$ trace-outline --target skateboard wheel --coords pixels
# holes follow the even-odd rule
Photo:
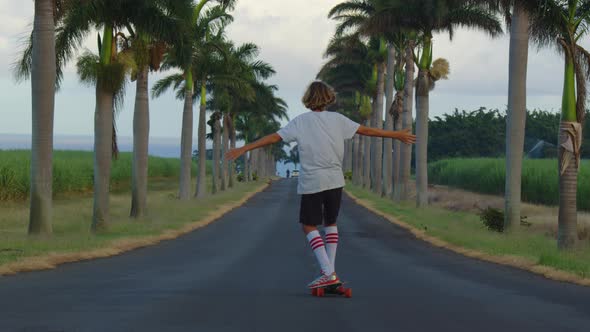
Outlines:
[[[347,298],[351,298],[352,296],[352,289],[348,288],[350,289],[346,289],[344,293],[345,297]]]
[[[322,288],[318,288],[317,291],[317,296],[320,297],[324,297],[325,293],[325,290]]]
[[[311,292],[312,296],[318,296],[317,288],[313,288],[315,289],[311,289]]]

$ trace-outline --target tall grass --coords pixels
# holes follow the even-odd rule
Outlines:
[[[432,183],[451,186],[485,194],[503,195],[505,191],[505,159],[479,158],[472,159],[447,159],[438,161],[429,165],[429,178]],[[559,201],[558,172],[558,161],[553,159],[525,159],[523,163],[522,186],[522,198],[525,202],[548,205],[558,205]],[[578,209],[590,211],[590,177],[589,162],[583,161],[578,178]]]
[[[77,151],[55,151],[53,161],[53,189],[54,195],[69,193],[81,193],[91,191],[93,187],[93,152]],[[0,201],[28,199],[29,194],[30,182],[30,151],[24,150],[16,150],[4,151],[0,150]],[[149,156],[149,178],[177,178],[179,173],[180,165],[179,159],[153,157]],[[118,160],[113,161],[111,175],[111,186],[115,189],[129,184],[131,179],[132,153],[121,153]],[[193,163],[193,174],[196,174],[197,163]]]

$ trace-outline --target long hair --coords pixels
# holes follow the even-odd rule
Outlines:
[[[303,104],[310,110],[324,110],[328,106],[332,104],[336,101],[336,94],[333,88],[327,84],[321,81],[313,81],[309,86],[302,99]]]

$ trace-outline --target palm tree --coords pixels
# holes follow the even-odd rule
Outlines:
[[[133,148],[132,171],[132,199],[130,215],[133,219],[145,216],[147,207],[148,163],[149,129],[149,94],[148,90],[149,72],[159,70],[167,47],[166,41],[174,40],[180,27],[177,23],[184,13],[191,11],[191,0],[176,1],[168,0],[157,0],[156,4],[163,8],[162,17],[158,22],[160,27],[156,34],[140,30],[134,31],[131,25],[126,27],[130,36],[126,37],[120,31],[119,33],[123,38],[125,43],[134,56],[135,68],[132,79],[136,81],[136,95],[133,122]]]
[[[223,154],[230,148],[235,148],[236,144],[236,134],[234,120],[237,113],[242,112],[242,108],[243,104],[251,103],[256,96],[254,88],[259,81],[264,80],[275,74],[275,72],[271,65],[263,61],[257,59],[259,52],[259,48],[254,44],[248,42],[237,47],[232,42],[225,42],[223,46],[225,57],[224,61],[217,66],[217,70],[212,87],[216,95],[222,95],[217,100],[223,114],[223,138],[222,142]],[[233,163],[227,161],[223,158],[222,165],[222,190],[233,186]]]
[[[558,248],[563,249],[569,249],[575,245],[577,238],[577,177],[580,164],[580,151],[582,140],[582,125],[585,115],[587,91],[586,82],[590,73],[590,53],[578,44],[580,39],[587,35],[590,15],[590,1],[586,0],[547,0],[540,5],[538,10],[533,13],[534,17],[531,21],[531,36],[538,45],[555,45],[563,55],[565,60],[563,93],[559,141],[559,189],[560,195],[558,225]]]
[[[404,54],[405,70],[405,83],[403,95],[403,106],[401,118],[402,125],[402,129],[413,129],[413,113],[415,64],[413,55],[415,44],[411,37],[409,38],[407,47],[403,48],[399,55]],[[401,144],[400,155],[399,182],[399,200],[409,200],[409,193],[411,169],[412,147],[411,145]],[[394,199],[398,198],[394,191]]]
[[[373,80],[375,84],[373,99],[373,111],[370,126],[379,128],[383,128],[383,102],[385,90],[385,74],[387,55],[387,45],[384,38],[385,34],[377,32],[370,35],[370,40],[369,44],[373,69]],[[356,33],[365,33],[364,27],[372,18],[375,12],[375,1],[367,0],[351,0],[339,4],[330,10],[329,16],[340,22],[337,28],[336,36],[343,35],[347,30],[352,30]],[[383,138],[373,137],[370,144],[371,182],[371,187],[375,193],[382,194],[383,160]]]
[[[404,51],[407,46],[407,35],[404,33],[400,33],[395,44],[396,46],[397,56],[395,60],[395,66],[393,73],[392,83],[396,93],[389,111],[392,115],[395,124],[393,129],[397,131],[404,129],[403,124],[404,119],[403,118],[405,105],[404,102],[404,96],[405,88],[407,84],[406,79],[406,73],[404,69],[405,58]],[[393,184],[394,190],[392,194],[395,201],[399,201],[401,198],[401,185],[402,146],[401,142],[395,140],[394,145],[393,172]],[[409,126],[411,129],[411,121]]]
[[[373,101],[373,108],[371,124],[372,128],[383,128],[384,92],[385,94],[385,78],[387,51],[387,45],[384,38],[373,38],[370,43],[373,58],[375,62],[375,67],[376,83]],[[371,161],[372,165],[371,170],[371,184],[373,192],[380,194],[382,193],[383,161],[383,138],[379,137],[371,137]]]
[[[520,222],[521,214],[521,181],[526,119],[526,90],[530,18],[530,14],[543,0],[516,1],[512,0],[500,0],[498,4],[504,12],[510,28],[509,73],[508,104],[506,138],[506,165],[505,200],[505,210],[504,229],[509,230],[512,225],[516,225]]]
[[[59,84],[61,77],[61,70],[56,66],[55,43],[55,26],[64,14],[62,1],[50,0],[35,1],[35,11],[33,27],[30,38],[21,55],[15,64],[14,71],[15,79],[19,81],[31,79],[32,103],[32,128],[30,198],[30,209],[28,233],[32,235],[52,235],[52,201],[53,197],[52,182],[53,167],[52,163],[53,141],[53,128],[55,97],[55,91]]]
[[[181,137],[181,166],[179,196],[180,200],[188,200],[190,196],[193,129],[193,101],[196,97],[200,98],[200,106],[198,136],[198,171],[196,196],[201,197],[205,196],[206,173],[206,139],[207,77],[206,69],[218,55],[217,43],[222,39],[224,25],[232,19],[226,12],[226,7],[218,6],[210,8],[201,14],[202,9],[208,1],[202,0],[194,9],[189,19],[185,20],[183,28],[185,33],[181,35],[181,41],[175,44],[168,52],[164,68],[178,68],[182,70],[182,74],[173,74],[157,82],[152,89],[153,97],[158,97],[170,88],[181,89],[176,96],[184,99],[183,115]],[[195,90],[195,81],[200,88]]]
[[[212,194],[216,194],[219,190],[220,172],[220,160],[221,154],[220,150],[221,138],[221,129],[220,120],[221,114],[218,112],[216,112],[211,115],[210,121],[207,122],[211,127],[211,132],[213,140],[213,164],[212,171],[213,169],[212,180]]]
[[[263,82],[259,81],[253,84],[254,91],[256,96],[253,101],[241,104],[241,111],[235,114],[235,127],[238,133],[235,137],[242,140],[247,144],[256,140],[266,135],[277,131],[280,127],[279,121],[283,119],[288,119],[287,114],[287,105],[285,101],[280,98],[276,97],[275,93],[278,89],[276,86],[267,84]],[[254,174],[261,175],[262,165],[261,161],[265,152],[260,150],[254,150],[245,161],[246,168],[244,177],[249,180],[252,179]]]
[[[405,105],[404,100],[404,90],[409,83],[410,94],[413,90],[412,81],[406,82],[406,73],[404,69],[404,65],[406,61],[405,56],[406,49],[409,44],[411,33],[400,28],[396,29],[387,28],[385,31],[388,40],[391,44],[390,57],[388,64],[390,67],[388,76],[391,76],[388,89],[389,97],[386,110],[391,119],[389,130],[396,130],[398,131],[403,129],[403,118]],[[395,201],[399,201],[401,197],[402,151],[402,144],[397,140],[391,145],[387,145],[386,151],[390,151],[391,146],[393,145],[393,159],[392,163],[385,163],[386,175],[393,173],[386,181],[390,186],[383,194],[388,196],[392,194]],[[410,111],[410,123],[409,128],[411,129],[412,120]],[[391,188],[391,182],[393,182],[393,192]],[[395,89],[395,96],[392,94]],[[411,64],[413,67],[413,59]]]
[[[433,63],[433,34],[437,32],[449,32],[451,37],[455,29],[461,26],[475,28],[488,32],[492,36],[496,36],[503,32],[496,16],[485,8],[486,1],[460,0],[417,0],[410,3],[399,1],[391,1],[391,5],[378,8],[378,15],[385,15],[390,14],[395,17],[404,17],[403,23],[405,27],[420,32],[422,36],[421,41],[422,53],[418,57],[417,65],[419,70],[416,86],[416,106],[417,110],[416,127],[417,140],[416,149],[416,166],[417,206],[421,207],[428,204],[427,152],[428,134],[429,95],[437,80],[446,78],[448,71],[448,61],[440,59]]]
[[[386,81],[385,88],[386,103],[385,106],[385,130],[394,130],[394,119],[391,110],[393,103],[394,80],[396,59],[396,49],[390,44],[388,48]],[[385,139],[384,144],[384,159],[383,163],[384,173],[384,182],[382,196],[390,196],[393,191],[393,172],[398,170],[398,168],[393,166],[393,157],[392,152],[398,156],[398,162],[399,160],[399,149],[393,150],[393,140],[389,139]]]
[[[54,0],[36,0],[35,5],[35,14],[32,41],[31,65],[30,70],[32,94],[32,131],[30,203],[29,234],[37,234],[50,235],[52,231],[52,161],[53,139],[54,99],[55,94],[56,70],[54,28]]]
[[[99,33],[98,56],[87,52],[78,60],[78,70],[81,80],[96,86],[95,139],[94,196],[94,203],[92,229],[96,231],[106,227],[109,222],[109,190],[111,159],[117,145],[113,142],[114,132],[114,112],[115,106],[120,105],[129,61],[125,54],[120,54],[117,45],[118,31],[132,25],[142,31],[150,32],[160,25],[154,23],[163,17],[159,2],[153,1],[137,2],[97,0],[93,1],[79,0],[69,0],[66,8],[58,21],[56,41],[56,53],[59,77],[60,69],[74,55],[75,51],[95,26],[103,29],[102,37]]]
[[[67,11],[69,5],[66,0],[37,0],[35,4],[35,12],[33,30],[23,52],[15,64],[14,73],[17,81],[31,79],[32,97],[32,134],[30,203],[29,234],[36,235],[41,234],[48,235],[52,234],[52,176],[53,128],[55,92],[59,87],[63,74],[60,62],[64,60],[56,56],[55,35],[55,27],[59,25]]]

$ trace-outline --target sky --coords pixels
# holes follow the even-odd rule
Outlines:
[[[266,0],[239,0],[233,15],[235,20],[228,30],[229,37],[237,43],[254,42],[261,48],[260,58],[272,65],[278,73],[269,82],[279,85],[278,95],[287,101],[291,118],[306,111],[301,104],[300,99],[308,83],[313,81],[324,60],[323,52],[334,31],[335,24],[327,18],[327,11],[342,0],[308,0],[288,1]],[[483,107],[505,110],[507,101],[508,69],[508,36],[492,39],[482,32],[459,29],[451,42],[448,35],[436,35],[434,42],[434,58],[443,57],[450,61],[451,73],[448,81],[439,81],[430,96],[431,117],[451,112],[456,108],[463,110],[473,110]],[[0,0],[0,134],[31,134],[31,101],[30,82],[16,83],[11,72],[11,67],[18,55],[22,39],[31,32],[33,13],[33,1]],[[56,97],[55,120],[55,135],[93,135],[94,89],[79,82],[72,62],[68,65],[63,86]],[[528,91],[528,108],[560,111],[563,70],[563,61],[553,49],[538,49],[532,45],[529,60]],[[173,93],[169,93],[150,102],[151,121],[150,136],[155,137],[180,138],[183,102],[175,99]],[[125,105],[117,120],[119,136],[131,136],[135,83],[128,85]],[[95,51],[96,35],[89,36],[85,46]],[[158,73],[150,76],[151,84],[166,74]],[[585,40],[582,45],[589,46]]]

